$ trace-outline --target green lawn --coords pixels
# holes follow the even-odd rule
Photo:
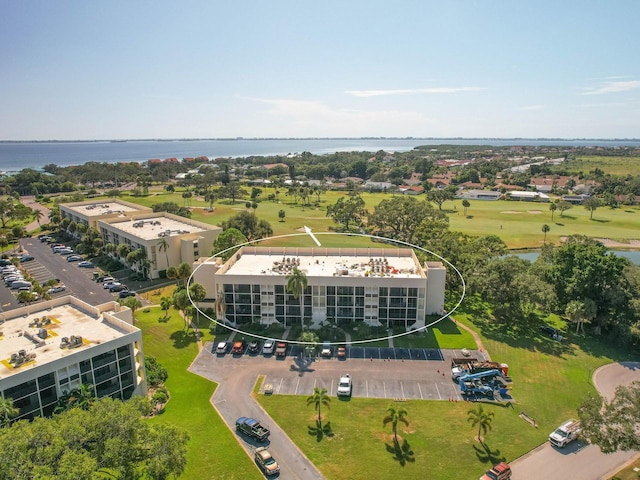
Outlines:
[[[640,238],[640,208],[624,206],[616,209],[601,207],[594,212],[592,221],[588,210],[578,204],[561,215],[557,210],[552,221],[548,203],[509,201],[489,201],[471,200],[465,217],[461,199],[443,203],[443,209],[449,216],[451,229],[473,235],[499,235],[511,249],[540,248],[544,240],[542,227],[545,223],[551,228],[546,237],[548,242],[558,243],[562,236],[580,234],[600,238],[609,238],[621,241]],[[275,235],[298,234],[305,225],[317,232],[325,232],[336,225],[326,216],[326,206],[335,203],[345,192],[328,191],[322,195],[319,206],[305,207],[291,203],[290,198],[280,194],[280,203],[265,200],[259,203],[255,213],[270,223]],[[244,200],[231,205],[228,199],[214,203],[215,211],[210,213],[202,208],[193,208],[192,218],[210,224],[219,225],[230,217],[245,209]],[[152,192],[148,197],[130,197],[125,195],[123,199],[147,206],[169,201],[184,205],[181,193]],[[324,246],[363,246],[372,245],[369,240],[356,237],[324,236],[320,238]],[[362,193],[366,206],[371,211],[381,200],[392,198],[392,194]],[[286,244],[292,246],[309,246],[314,245],[311,239],[305,236],[285,239]],[[192,207],[208,207],[207,203],[196,197],[192,199]],[[278,212],[282,209],[286,214],[284,222],[279,221]],[[274,189],[265,188],[261,197],[266,198]],[[282,244],[283,240],[272,240],[271,244]]]
[[[314,424],[314,410],[305,407],[305,398],[298,396],[258,396],[258,400],[318,467],[328,479],[348,478],[353,479],[379,478],[380,472],[385,472],[385,479],[398,475],[405,479],[433,478],[438,479],[477,478],[488,466],[501,460],[510,461],[545,442],[548,434],[565,419],[575,415],[575,409],[586,396],[595,393],[590,381],[593,370],[614,360],[628,359],[614,349],[598,345],[597,340],[566,334],[566,339],[561,344],[539,334],[537,329],[517,335],[509,335],[500,329],[484,323],[481,317],[472,322],[472,314],[461,313],[456,320],[480,331],[482,341],[494,360],[507,363],[513,380],[512,393],[516,401],[513,407],[486,404],[482,406],[495,413],[493,429],[486,437],[486,449],[474,441],[474,434],[466,420],[468,411],[476,404],[460,402],[409,401],[394,405],[408,409],[410,424],[407,428],[401,425],[400,434],[410,445],[414,459],[402,465],[386,447],[392,445],[391,428],[382,428],[382,420],[389,401],[383,400],[354,398],[347,402],[333,399],[325,420],[330,421],[333,435],[319,439],[308,431]],[[458,335],[456,326],[451,322],[435,335],[446,345],[458,344],[448,335]],[[538,428],[532,427],[519,416],[523,411],[536,420]]]
[[[188,372],[187,368],[196,356],[198,351],[193,332],[185,333],[183,328],[184,324],[178,312],[172,310],[168,322],[158,321],[164,314],[158,306],[136,312],[137,326],[143,331],[143,346],[145,355],[154,356],[169,372],[167,383],[171,398],[163,413],[150,421],[175,425],[186,430],[190,436],[187,457],[187,466],[182,478],[189,479],[221,479],[238,480],[263,478],[240,446],[233,432],[228,429],[209,401],[216,387],[214,383]]]

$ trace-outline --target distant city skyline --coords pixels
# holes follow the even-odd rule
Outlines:
[[[634,34],[640,14],[640,2],[633,0],[579,2],[575,0],[513,3],[505,0],[329,1],[312,3],[283,0],[274,2],[168,1],[141,2],[61,0],[54,2],[0,0],[0,140],[203,139],[236,138],[481,138],[620,139],[640,137],[640,63],[634,60],[640,50],[640,35]]]

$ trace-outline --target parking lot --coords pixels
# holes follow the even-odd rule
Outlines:
[[[19,266],[26,271],[37,281],[42,284],[52,279],[56,279],[67,287],[64,291],[52,294],[53,298],[66,295],[73,295],[86,301],[92,305],[119,298],[117,293],[112,293],[104,289],[102,284],[93,281],[93,272],[100,270],[96,268],[78,268],[78,262],[67,262],[66,257],[54,253],[48,244],[42,243],[36,238],[26,238],[21,241],[22,248],[36,259],[23,263]],[[2,311],[16,308],[20,305],[16,298],[18,292],[1,285],[0,290],[0,303]]]
[[[229,353],[217,355],[212,351],[206,357],[210,368],[227,372],[238,368],[255,371],[256,375],[266,375],[260,391],[264,393],[265,385],[270,385],[274,394],[291,395],[310,395],[315,387],[326,388],[329,395],[335,396],[339,376],[348,372],[353,380],[352,397],[403,399],[462,401],[458,384],[452,381],[450,373],[451,358],[463,356],[460,350],[388,348],[348,346],[346,359],[314,357],[309,358],[302,355],[302,346],[290,345],[284,358],[271,355],[251,354],[233,355]],[[471,356],[484,359],[483,352],[471,350]],[[199,369],[206,366],[200,363]]]

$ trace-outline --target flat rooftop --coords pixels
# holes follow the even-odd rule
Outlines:
[[[78,214],[89,217],[98,217],[104,215],[108,215],[120,213],[124,214],[134,212],[140,211],[140,209],[113,201],[110,202],[106,201],[101,201],[99,202],[82,205],[66,205],[66,208]]]
[[[167,238],[173,236],[191,233],[201,232],[204,230],[202,227],[193,225],[176,219],[163,216],[160,214],[157,216],[153,216],[142,219],[137,219],[130,221],[126,221],[110,223],[111,226],[129,234],[145,240],[150,240],[163,237]]]
[[[120,330],[112,324],[92,317],[72,304],[66,304],[32,313],[25,317],[21,316],[6,320],[0,327],[1,334],[0,339],[0,379],[6,378],[29,369],[73,354],[77,352],[91,347],[123,336],[127,334],[124,330]],[[16,354],[23,349],[27,357],[35,353],[35,358],[28,360],[18,367],[10,361],[12,354]],[[75,348],[59,348],[63,337],[71,338],[71,336],[82,337],[82,342]]]
[[[294,266],[304,272],[307,277],[330,277],[334,276],[412,278],[425,278],[423,270],[410,250],[404,249],[375,249],[371,253],[369,249],[328,249],[320,248],[302,252],[298,249],[292,249],[281,252],[269,253],[269,249],[262,250],[245,248],[241,251],[242,255],[238,260],[230,264],[227,270],[220,273],[230,275],[263,275],[290,276]]]

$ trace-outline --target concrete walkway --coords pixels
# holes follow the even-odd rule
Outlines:
[[[36,201],[34,196],[20,196],[20,202],[24,205],[33,210],[40,210],[43,214],[39,224],[37,221],[33,221],[25,226],[25,231],[30,232],[39,229],[41,223],[49,223],[49,216],[50,210],[42,205]]]

